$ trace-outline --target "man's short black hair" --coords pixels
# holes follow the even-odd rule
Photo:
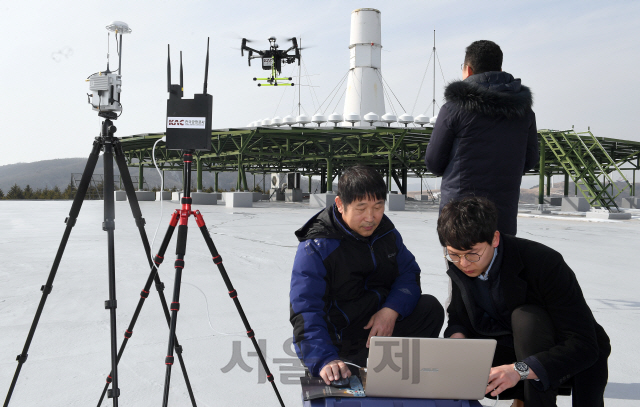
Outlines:
[[[440,242],[443,247],[449,246],[462,251],[470,250],[474,245],[484,242],[491,244],[497,227],[498,212],[493,202],[483,197],[467,197],[462,199],[448,202],[443,208],[437,222],[437,231]]]
[[[499,46],[494,42],[486,40],[479,40],[470,44],[466,49],[464,64],[472,68],[474,74],[492,71],[502,71],[503,54]]]
[[[368,166],[361,165],[358,165],[347,168],[339,178],[337,195],[340,197],[345,208],[354,201],[366,199],[381,200],[386,200],[387,189],[382,175],[373,168]]]

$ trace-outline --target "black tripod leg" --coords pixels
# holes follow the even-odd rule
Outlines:
[[[104,182],[103,186],[104,196],[104,217],[103,230],[107,232],[108,250],[108,266],[109,298],[105,303],[105,309],[109,309],[110,319],[110,336],[112,383],[111,392],[107,395],[113,399],[113,407],[118,407],[118,399],[120,395],[120,391],[118,385],[118,376],[117,365],[118,359],[116,315],[117,302],[116,297],[115,260],[115,215],[114,192],[113,157],[113,144],[114,138],[111,136],[116,129],[108,118],[103,123],[102,131],[104,142],[104,152],[103,156],[104,164]]]
[[[163,292],[164,286],[157,273],[157,269],[163,261],[164,255],[172,236],[179,219],[179,211],[176,211],[172,216],[170,223],[161,245],[158,253],[154,258],[154,262],[150,273],[143,289],[140,294],[141,297],[135,310],[131,321],[125,332],[123,341],[118,354],[118,362],[119,362],[125,349],[129,339],[132,335],[138,317],[144,304],[145,300],[148,296],[152,283],[154,282],[159,293],[168,326],[170,322],[169,310]],[[193,395],[181,354],[182,350],[176,338],[176,343],[175,348],[178,355],[192,401],[193,406],[196,407],[195,399]],[[102,392],[97,407],[101,405],[112,379],[111,371]]]
[[[229,296],[233,299],[234,303],[243,322],[248,336],[251,340],[258,355],[262,365],[267,375],[267,379],[271,382],[273,388],[280,403],[280,405],[284,407],[283,401],[275,383],[274,378],[269,369],[259,346],[255,338],[254,332],[250,326],[242,307],[237,296],[237,292],[234,288],[225,269],[220,256],[210,235],[200,211],[196,210],[194,213],[197,224],[211,253],[214,262],[217,266],[229,292]]]
[[[154,280],[168,325],[170,325],[170,314],[164,294],[164,285],[161,281],[156,269],[162,262],[168,245],[179,219],[179,213],[177,210],[172,216],[169,227],[161,245],[158,253],[154,258],[155,265],[151,260],[151,250],[146,232],[144,228],[145,222],[141,212],[130,175],[128,171],[120,143],[114,143],[116,160],[125,188],[133,216],[139,231],[140,235],[151,270],[146,283],[141,293],[141,297],[132,318],[131,322],[124,335],[125,336],[118,355],[118,363],[122,355],[129,339],[133,332],[134,327],[145,300],[147,298],[151,285]],[[175,341],[175,348],[188,391],[193,407],[196,407],[196,402],[184,362],[182,354],[182,349],[176,336]],[[98,407],[101,405],[111,380],[111,372],[98,402]]]
[[[17,356],[18,365],[4,403],[4,407],[8,406],[19,375],[23,364],[27,361],[28,351],[48,296],[52,290],[54,280],[61,260],[72,229],[75,225],[79,213],[89,186],[99,155],[101,147],[101,143],[100,139],[96,139],[84,170],[78,190],[75,196],[68,216],[65,221],[66,227],[46,283],[41,288],[42,296],[35,315],[26,341],[21,354]]]
[[[165,381],[163,399],[163,407],[168,407],[168,402],[171,373],[171,367],[174,361],[173,355],[175,342],[175,334],[177,323],[177,317],[180,306],[179,302],[181,281],[182,271],[184,267],[184,257],[186,250],[187,236],[188,228],[187,223],[189,214],[186,215],[180,219],[180,224],[178,227],[178,232],[176,252],[175,271],[174,288],[171,306],[171,315],[170,332],[167,356],[165,359],[166,369]]]

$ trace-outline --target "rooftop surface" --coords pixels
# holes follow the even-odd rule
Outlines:
[[[109,314],[103,307],[108,295],[106,233],[102,231],[103,206],[101,201],[85,201],[74,228],[16,388],[10,405],[16,406],[96,405],[110,369]],[[591,221],[575,216],[536,217],[526,213],[518,218],[519,237],[541,242],[559,251],[576,274],[586,298],[596,318],[610,336],[613,350],[609,360],[609,384],[605,395],[607,406],[632,406],[640,403],[640,349],[634,336],[640,332],[639,272],[636,260],[640,229],[640,210],[631,221]],[[199,206],[255,334],[263,341],[268,363],[287,406],[301,406],[300,386],[289,375],[299,375],[293,368],[297,359],[291,356],[288,294],[290,275],[297,242],[293,232],[317,212],[306,204],[257,202],[253,208],[227,208],[223,206]],[[177,336],[184,349],[185,362],[198,406],[279,405],[270,384],[261,382],[261,368],[240,319],[193,219],[186,252]],[[4,261],[0,273],[0,393],[4,399],[17,364],[14,357],[21,352],[41,296],[40,287],[46,282],[71,206],[71,201],[0,201],[0,207],[5,219],[0,226],[0,254]],[[152,288],[119,366],[120,406],[158,406],[162,401],[168,331],[156,290]],[[435,230],[437,206],[409,200],[407,212],[387,212],[422,268],[422,290],[446,302],[449,284]],[[119,341],[128,325],[149,272],[142,245],[127,202],[116,202],[116,259]],[[160,224],[152,251],[155,255],[168,225],[169,214],[180,206],[175,202],[164,202],[161,223],[159,202],[140,202],[150,240]],[[172,371],[170,406],[191,405],[177,362]],[[172,295],[175,234],[159,273],[168,299]],[[558,397],[559,407],[571,406],[570,397]],[[511,401],[501,401],[498,406],[509,406]],[[493,405],[493,401],[485,400],[482,405]]]

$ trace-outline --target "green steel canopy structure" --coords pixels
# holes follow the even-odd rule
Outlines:
[[[386,176],[389,191],[394,180],[402,194],[407,193],[407,177],[434,177],[425,167],[424,156],[432,131],[432,127],[258,127],[212,130],[212,151],[196,151],[198,189],[202,189],[202,171],[238,172],[237,189],[248,190],[246,173],[263,174],[274,172],[299,172],[305,176],[321,176],[322,191],[331,190],[333,181],[348,165],[361,164],[373,166]],[[540,174],[540,203],[543,203],[545,177],[548,196],[550,192],[550,176],[565,175],[565,195],[568,195],[569,178],[574,181],[576,188],[593,206],[609,208],[616,207],[615,198],[625,190],[635,197],[635,175],[640,166],[640,142],[597,137],[590,132],[577,133],[573,131],[539,130],[538,135],[541,153],[539,165],[527,174]],[[121,144],[129,165],[140,169],[139,181],[143,181],[142,168],[154,166],[152,155],[155,144],[155,161],[162,170],[182,170],[181,151],[166,150],[163,142],[156,143],[165,133],[155,133],[121,137]],[[633,170],[633,182],[629,182],[620,170]],[[624,185],[614,182],[622,179]]]

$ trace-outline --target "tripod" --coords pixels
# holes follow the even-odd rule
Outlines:
[[[176,227],[178,227],[178,234],[176,247],[175,274],[171,311],[171,321],[167,355],[165,359],[166,368],[163,401],[163,407],[168,407],[168,401],[172,366],[174,362],[174,352],[176,338],[175,334],[177,323],[177,318],[180,307],[179,303],[182,272],[185,265],[184,258],[186,250],[189,217],[194,216],[197,224],[208,247],[214,263],[218,268],[227,288],[229,296],[233,301],[242,320],[248,336],[251,340],[256,350],[257,354],[278,399],[280,404],[284,407],[284,403],[274,382],[274,378],[267,365],[261,350],[255,338],[254,331],[250,326],[239,300],[237,294],[222,263],[222,259],[216,248],[199,210],[191,211],[191,180],[192,150],[183,150],[183,160],[184,164],[183,175],[183,187],[184,195],[181,199],[182,208],[173,212],[169,226],[157,255],[153,259],[158,267],[163,261],[165,252]]]
[[[54,280],[67,243],[78,216],[98,160],[100,151],[104,149],[104,219],[103,228],[108,234],[109,300],[105,301],[105,308],[110,311],[111,361],[111,370],[98,404],[99,407],[105,395],[113,399],[113,406],[117,407],[119,394],[117,364],[123,353],[143,304],[148,295],[152,282],[155,282],[168,324],[170,320],[169,310],[163,292],[164,286],[157,274],[157,269],[151,261],[151,250],[144,227],[145,221],[142,216],[133,185],[119,140],[113,135],[117,130],[110,119],[117,119],[114,112],[100,112],[99,115],[106,119],[102,122],[101,135],[95,139],[76,194],[68,216],[65,221],[66,227],[46,283],[41,288],[42,296],[21,354],[17,356],[18,365],[3,406],[8,406],[23,365],[27,360],[29,349],[48,296],[52,291]],[[114,185],[113,167],[114,153],[135,222],[138,228],[151,270],[149,277],[141,293],[141,297],[131,322],[125,333],[125,338],[118,353],[117,351],[116,326],[116,306],[114,232],[115,228]],[[193,406],[196,406],[195,401],[182,356],[182,349],[175,337],[174,344]],[[111,383],[112,388],[108,389]]]

